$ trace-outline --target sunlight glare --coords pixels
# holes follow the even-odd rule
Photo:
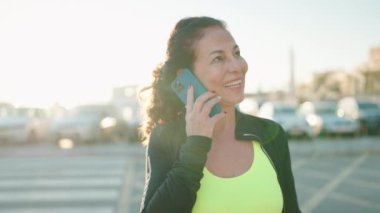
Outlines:
[[[74,142],[70,139],[64,138],[66,139],[63,139],[59,140],[59,146],[60,148],[68,150],[73,148],[74,146]]]

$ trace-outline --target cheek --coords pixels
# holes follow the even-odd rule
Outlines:
[[[204,78],[201,78],[203,83],[209,90],[219,90],[219,88],[222,81],[223,83],[224,76],[220,70],[216,70],[215,72],[208,72],[207,75],[201,76]]]
[[[208,77],[208,81],[209,85],[215,89],[217,88],[215,87],[219,87],[221,82],[223,82],[224,76],[220,73],[215,73],[217,74],[209,75]]]

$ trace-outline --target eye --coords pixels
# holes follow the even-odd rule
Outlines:
[[[235,53],[236,56],[240,57],[241,55],[241,54],[240,50],[236,50]]]
[[[223,57],[221,56],[215,56],[217,57],[213,58],[212,63],[216,63],[221,62],[223,61]]]

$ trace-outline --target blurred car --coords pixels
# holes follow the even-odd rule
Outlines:
[[[111,141],[124,140],[128,132],[128,127],[121,114],[114,106],[107,104],[88,104],[86,105],[80,105],[69,111],[64,115],[54,121],[51,126],[50,133],[51,140],[56,143],[64,139],[67,139],[77,143],[86,142],[106,142]]]
[[[296,110],[298,109],[296,105],[280,102],[265,102],[260,108],[258,112],[257,116],[273,120],[279,123],[287,133],[289,136],[294,137],[305,136],[309,138],[314,138],[316,135],[312,128],[306,121],[304,117],[297,114]]]
[[[47,115],[46,110],[40,108],[24,107],[15,108],[11,107],[6,108],[2,108],[0,115],[0,141],[4,142],[17,143],[32,143],[43,142],[47,138],[48,128],[48,123],[49,121]]]
[[[141,109],[133,107],[127,106],[123,106],[125,107],[121,107],[121,111],[124,119],[128,126],[127,138],[126,139],[130,142],[138,142],[141,140],[139,132],[139,130],[142,120],[141,115],[139,110]]]
[[[377,104],[373,102],[364,100],[359,100],[352,97],[346,97],[341,99],[338,103],[338,112],[341,116],[357,120],[360,124],[360,130],[362,134],[375,133],[380,133],[380,110]]]
[[[337,110],[337,102],[333,101],[320,101],[316,102],[306,102],[301,104],[299,108],[299,113],[303,115],[307,119],[308,123],[316,128],[320,129],[320,134],[348,134],[357,135],[359,132],[359,126],[358,122],[353,119],[343,117],[338,115]]]

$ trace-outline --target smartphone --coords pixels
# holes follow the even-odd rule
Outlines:
[[[188,89],[190,85],[192,85],[194,89],[194,100],[204,93],[208,91],[197,77],[187,68],[185,68],[180,71],[180,72],[171,84],[171,89],[175,92],[182,102],[184,104],[186,104],[187,100],[187,89]],[[215,104],[209,114],[210,117],[221,112],[221,107],[219,104]]]

